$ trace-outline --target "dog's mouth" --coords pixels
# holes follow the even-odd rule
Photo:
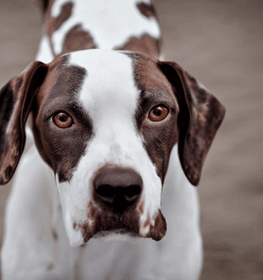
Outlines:
[[[125,235],[131,237],[139,238],[140,237],[139,233],[135,232],[134,230],[123,223],[119,221],[119,222],[113,224],[109,226],[105,229],[101,231],[98,231],[94,236],[94,238],[98,238],[108,236],[113,234],[118,235]]]
[[[164,236],[166,232],[166,223],[165,219],[160,211],[155,215],[154,219],[148,219],[145,223],[140,223],[140,215],[134,213],[129,212],[122,215],[111,215],[113,214],[105,215],[98,215],[92,222],[88,221],[86,223],[82,223],[74,224],[74,230],[81,230],[83,238],[84,243],[86,243],[92,238],[96,238],[103,237],[114,234],[117,235],[125,235],[131,237],[136,237],[151,238],[156,241],[161,240]]]
[[[131,229],[121,222],[120,221],[116,223],[109,226],[104,230],[106,231],[117,231],[127,229],[131,230]]]
[[[75,224],[74,227],[76,229],[81,229],[84,243],[88,242],[92,238],[97,238],[106,236],[112,234],[118,234],[127,235],[135,237],[139,237],[138,219],[133,216],[134,220],[131,219],[127,220],[127,215],[120,216],[114,215],[106,216],[99,215],[101,216],[97,216],[95,220],[91,222],[87,222],[83,224],[81,223]]]

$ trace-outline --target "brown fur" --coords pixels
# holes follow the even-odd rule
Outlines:
[[[136,52],[140,52],[148,54],[152,56],[153,57],[158,58],[160,54],[161,48],[161,39],[158,40],[146,34],[144,36],[143,34],[140,38],[136,37],[133,37],[128,40],[124,45],[116,48],[116,50],[128,50]]]
[[[76,25],[68,32],[64,40],[62,54],[74,51],[82,50],[87,49],[92,49],[96,48],[96,46],[91,36],[87,31],[82,30],[81,25]]]
[[[1,171],[0,172],[0,184],[5,184],[10,180],[16,168],[23,151],[25,143],[25,125],[31,106],[34,95],[38,92],[41,83],[45,77],[46,73],[46,68],[42,62],[32,62],[21,75],[12,79],[0,92],[0,96],[9,99],[12,95],[12,110],[9,109],[8,115],[13,112],[8,132],[6,126],[3,127],[3,131],[0,131],[2,135],[2,139],[0,145],[0,150],[2,154],[0,160]],[[0,106],[0,111],[6,102],[6,101],[4,101]]]
[[[137,3],[137,7],[141,13],[143,15],[148,18],[152,17],[156,17],[156,12],[154,6],[151,4],[145,4],[147,3],[139,2],[141,3]]]
[[[147,56],[132,55],[134,62],[134,66],[135,80],[137,87],[141,92],[138,109],[137,108],[136,117],[137,127],[144,137],[144,144],[149,156],[156,167],[158,176],[160,177],[163,183],[167,171],[171,149],[178,140],[178,132],[176,124],[177,122],[177,115],[180,110],[173,92],[172,86],[165,76],[159,69],[157,60]],[[146,120],[147,114],[151,108],[158,104],[163,103],[165,100],[171,109],[168,117],[161,122],[151,122]]]
[[[206,90],[200,87],[195,79],[192,77],[176,63],[166,62],[159,62],[160,68],[170,81],[180,106],[180,112],[178,116],[179,138],[179,155],[182,166],[186,176],[193,185],[197,185],[199,182],[203,165],[207,154],[217,131],[225,115],[225,108],[215,97]]]
[[[92,124],[85,112],[81,110],[81,106],[75,97],[79,89],[86,74],[85,69],[78,67],[68,65],[66,57],[62,59],[59,57],[50,64],[49,74],[41,87],[39,96],[35,100],[33,108],[33,117],[35,121],[33,124],[33,129],[36,145],[42,157],[59,176],[59,181],[62,182],[70,179],[79,158],[84,152],[87,141],[92,134]],[[57,104],[59,103],[62,111],[68,110],[73,117],[74,123],[70,128],[63,132],[63,138],[60,134],[61,130],[56,127],[52,121],[52,115],[58,111]],[[67,146],[67,150],[65,150],[64,146]],[[49,115],[49,121],[46,120]]]

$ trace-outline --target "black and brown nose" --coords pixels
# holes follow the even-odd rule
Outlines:
[[[121,213],[125,211],[129,206],[133,205],[137,202],[139,197],[142,190],[143,185],[141,176],[137,172],[130,168],[126,168],[115,166],[109,166],[104,167],[100,169],[97,175],[94,180],[94,194],[95,200],[110,208],[112,210],[117,213]]]

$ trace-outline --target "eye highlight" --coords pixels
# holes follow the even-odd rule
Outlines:
[[[60,112],[55,115],[54,114],[53,121],[57,127],[65,129],[63,128],[69,128],[73,124],[73,120],[67,113],[63,112]]]
[[[169,110],[166,106],[162,105],[158,105],[154,107],[153,107],[150,112],[148,116],[149,119],[154,122],[158,122],[161,121],[166,118],[169,112]]]

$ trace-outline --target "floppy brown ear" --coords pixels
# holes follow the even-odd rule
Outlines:
[[[47,72],[47,66],[41,62],[35,61],[30,64],[20,75],[10,80],[0,91],[0,184],[6,184],[11,179],[19,161],[23,151],[25,142],[25,124],[30,111],[33,98],[38,90],[44,79]]]
[[[179,104],[178,126],[179,130],[179,139],[178,148],[180,161],[184,172],[189,181],[194,185],[198,184],[200,179],[203,163],[217,131],[225,115],[225,108],[217,99],[192,77],[175,62],[160,62],[159,66],[172,85]]]

